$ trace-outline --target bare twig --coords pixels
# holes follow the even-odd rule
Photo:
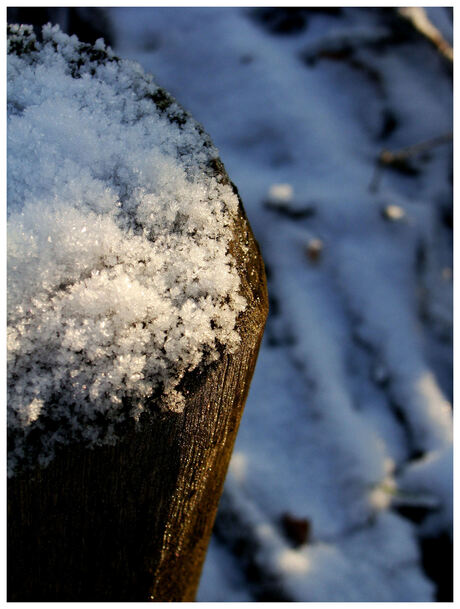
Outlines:
[[[414,174],[418,172],[408,164],[409,159],[438,146],[452,141],[453,137],[453,133],[449,132],[438,136],[418,143],[414,145],[408,146],[395,151],[384,149],[381,151],[378,157],[374,174],[369,189],[372,192],[377,191],[380,179],[382,167],[389,167],[407,173]]]
[[[441,33],[432,23],[429,19],[424,8],[418,7],[402,7],[397,9],[399,15],[411,23],[416,30],[418,31],[434,45],[438,50],[449,62],[453,62],[453,48],[445,39]]]
[[[412,157],[438,146],[453,140],[453,132],[449,132],[438,136],[418,143],[414,145],[402,148],[400,150],[392,152],[385,149],[379,154],[379,163],[383,165],[390,165],[396,162],[406,160]]]

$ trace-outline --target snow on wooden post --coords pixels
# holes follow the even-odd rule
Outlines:
[[[10,26],[8,70],[8,542],[8,597],[9,601],[193,601],[229,459],[250,383],[267,313],[267,296],[263,264],[240,201],[209,138],[191,117],[136,64],[119,60],[100,41],[90,47],[48,25],[39,43],[28,26]]]

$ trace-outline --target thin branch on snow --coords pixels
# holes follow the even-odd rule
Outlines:
[[[453,62],[453,48],[445,39],[441,33],[433,24],[428,17],[424,8],[420,7],[402,7],[397,9],[398,15],[411,23],[416,30],[431,42],[448,61]]]
[[[374,175],[369,186],[369,192],[375,192],[378,190],[381,174],[382,167],[388,167],[409,173],[411,169],[408,163],[410,159],[436,147],[449,142],[453,140],[453,133],[449,132],[439,136],[425,140],[416,144],[399,149],[395,151],[391,151],[387,149],[383,149],[380,153],[377,159]]]

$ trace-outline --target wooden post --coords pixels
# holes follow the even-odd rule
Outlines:
[[[201,373],[191,372],[182,385],[187,395],[187,404],[183,413],[157,412],[147,418],[139,431],[128,421],[124,438],[114,446],[98,447],[92,450],[73,445],[62,449],[48,467],[17,475],[8,481],[8,601],[190,601],[194,599],[224,480],[256,360],[268,309],[265,276],[261,256],[241,206],[240,215],[235,229],[234,254],[238,260],[243,290],[249,305],[236,324],[243,340],[236,353],[224,356]],[[243,252],[243,244],[249,245],[248,253]]]
[[[236,322],[242,343],[233,355],[224,351],[219,361],[185,376],[180,388],[187,400],[183,413],[159,411],[153,403],[137,428],[132,420],[126,422],[124,434],[117,444],[89,449],[75,443],[62,447],[48,467],[19,472],[8,481],[8,601],[190,601],[194,599],[224,480],[256,360],[268,310],[268,301],[263,263],[240,201],[239,213],[234,226],[234,236],[230,249],[236,261],[247,306]],[[209,169],[211,174],[230,183],[222,164],[218,160]]]

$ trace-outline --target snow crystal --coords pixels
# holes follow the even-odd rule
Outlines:
[[[11,437],[10,474],[23,459],[32,459],[28,439],[31,431],[38,428],[40,440],[33,457],[45,465],[53,456],[56,443],[77,440],[95,444],[114,441],[117,424],[130,415],[138,419],[150,399],[159,398],[163,407],[178,412],[185,406],[179,384],[186,372],[218,358],[221,345],[232,351],[240,340],[234,324],[245,305],[235,264],[228,251],[238,201],[230,186],[222,183],[210,168],[218,153],[198,126],[136,63],[118,60],[100,39],[91,48],[49,24],[43,28],[43,42],[38,42],[28,26],[10,26],[8,69],[8,424]]]

